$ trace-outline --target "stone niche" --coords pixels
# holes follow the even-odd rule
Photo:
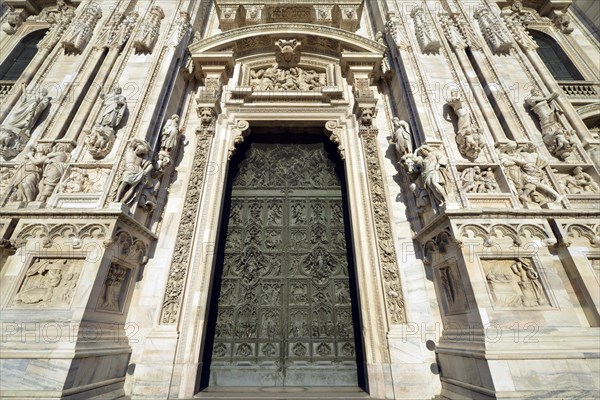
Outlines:
[[[299,23],[311,23],[339,28],[353,32],[358,29],[362,11],[362,0],[332,0],[320,2],[310,1],[296,1],[288,3],[272,0],[257,1],[253,0],[215,0],[220,23],[220,28],[224,31],[246,26],[268,23],[288,22]]]

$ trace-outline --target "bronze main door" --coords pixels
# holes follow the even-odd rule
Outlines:
[[[260,141],[260,135],[253,135],[254,140],[244,153],[245,159],[234,165],[234,178],[230,179],[228,213],[225,219],[224,246],[221,250],[220,287],[215,313],[214,337],[210,359],[209,386],[358,386],[354,323],[347,249],[341,175],[325,142],[309,138],[302,143]]]

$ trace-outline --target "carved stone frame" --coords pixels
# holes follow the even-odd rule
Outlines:
[[[206,163],[216,167],[216,173],[206,174],[198,217],[195,224],[194,239],[187,280],[183,295],[179,322],[180,332],[178,349],[175,363],[181,365],[179,395],[192,397],[197,391],[197,383],[193,382],[201,368],[205,340],[207,308],[211,297],[214,267],[216,260],[214,248],[218,239],[229,163],[229,150],[234,144],[234,133],[238,121],[248,121],[251,125],[259,121],[273,120],[320,123],[325,131],[326,121],[337,121],[345,153],[345,168],[357,283],[359,294],[359,312],[363,330],[362,334],[367,385],[370,393],[374,398],[384,398],[391,390],[391,374],[389,348],[386,336],[389,329],[383,290],[384,284],[380,266],[374,215],[369,193],[369,182],[367,178],[367,164],[364,157],[363,146],[356,120],[347,118],[347,110],[335,110],[307,113],[305,108],[298,107],[297,110],[282,109],[280,114],[267,106],[248,110],[223,110],[217,123]]]

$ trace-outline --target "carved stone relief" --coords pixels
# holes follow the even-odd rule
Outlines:
[[[96,159],[101,159],[110,153],[116,139],[115,133],[124,116],[127,109],[127,99],[123,96],[121,87],[117,85],[110,93],[101,93],[102,107],[95,126],[87,134],[85,138],[85,143],[87,144],[89,153]]]
[[[134,138],[129,141],[127,150],[125,156],[125,170],[121,178],[115,199],[116,201],[131,205],[137,195],[143,188],[154,167],[151,157],[151,149],[148,143],[140,139]]]
[[[272,90],[295,91],[300,90],[303,91],[312,91],[326,85],[326,74],[312,69],[305,69],[297,66],[286,69],[280,67],[276,64],[266,68],[259,68],[250,70],[250,86],[255,90],[274,91]]]
[[[490,9],[485,6],[481,6],[475,10],[474,17],[478,20],[481,32],[494,54],[508,54],[513,47],[513,43],[510,36],[502,23],[502,20],[498,18],[491,13]]]
[[[459,152],[466,158],[470,160],[476,160],[484,146],[482,135],[482,130],[475,125],[472,119],[470,109],[465,103],[460,93],[457,89],[453,89],[447,103],[454,111],[458,119],[457,126],[457,130],[455,140],[458,146]]]
[[[81,54],[84,49],[92,37],[95,26],[102,16],[101,7],[94,3],[91,4],[87,5],[80,16],[73,20],[62,36],[61,44],[66,54]]]
[[[546,174],[543,169],[547,166],[547,162],[536,152],[532,144],[517,145],[513,140],[507,143],[499,146],[498,150],[499,154],[500,162],[503,167],[507,177],[514,187],[517,193],[519,199],[524,205],[531,204],[544,204],[561,201],[561,197],[551,185]]]
[[[598,184],[592,176],[584,171],[582,167],[576,166],[569,174],[562,174],[557,171],[553,171],[558,178],[561,187],[566,194],[573,195],[592,195],[600,193],[600,188]]]
[[[427,54],[438,53],[440,48],[441,44],[430,22],[426,17],[425,11],[420,7],[415,7],[411,12],[411,16],[414,21],[415,33],[422,53]]]
[[[248,121],[241,120],[236,122],[236,127],[232,130],[233,138],[232,145],[230,146],[228,155],[228,159],[232,158],[236,151],[236,147],[243,142],[245,137],[246,137],[250,134],[249,125]]]
[[[467,193],[495,193],[499,192],[499,187],[495,177],[494,170],[490,167],[488,167],[483,170],[480,166],[475,166],[464,169],[461,174],[462,189]]]
[[[71,304],[76,287],[77,287],[83,263],[83,260],[77,259],[62,259],[36,258],[27,269],[17,291],[10,304],[10,308],[68,308]]]
[[[125,267],[113,263],[110,267],[103,286],[96,308],[99,311],[122,312],[127,294],[131,272],[131,270]]]
[[[26,85],[22,83],[22,95],[19,101],[13,108],[8,116],[0,127],[0,159],[6,161],[12,159],[24,149],[31,136],[31,132],[40,116],[50,104],[50,97],[48,97],[48,92],[45,88],[27,95]]]
[[[144,19],[134,39],[133,45],[137,54],[151,54],[158,39],[161,22],[161,20],[165,17],[164,12],[160,6],[152,6],[150,10]]]
[[[531,258],[517,258],[515,259],[507,259],[493,260],[485,259],[481,261],[491,298],[494,307],[515,309],[526,308],[534,308],[542,306],[546,306],[550,304],[547,291],[540,278],[539,270]]]
[[[576,143],[574,139],[576,131],[567,129],[559,122],[558,115],[562,112],[557,106],[555,99],[560,95],[556,92],[547,97],[543,96],[540,91],[535,88],[531,90],[531,95],[526,99],[526,103],[539,118],[542,131],[543,140],[550,152],[556,157],[563,160],[569,157],[574,150]]]
[[[342,130],[337,121],[333,120],[327,122],[325,126],[326,131],[331,132],[328,134],[326,133],[331,141],[338,146],[338,152],[342,160],[345,160],[345,150],[343,145],[341,136]]]
[[[100,193],[104,190],[110,170],[106,169],[97,169],[73,167],[70,172],[69,175],[59,186],[58,192],[61,193],[75,194],[77,193],[81,194]]]
[[[43,143],[39,143],[27,153],[24,159],[17,169],[13,183],[15,189],[13,197],[15,201],[26,202],[39,201],[44,202],[51,196],[62,177],[67,166],[67,162],[70,157],[71,146],[66,143],[58,143],[51,147],[50,144]]]
[[[468,304],[459,274],[455,265],[450,265],[440,268],[438,271],[439,280],[440,284],[440,288],[443,294],[442,302],[444,311],[447,315],[462,313],[468,310]]]

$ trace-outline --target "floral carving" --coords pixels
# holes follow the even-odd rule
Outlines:
[[[397,263],[396,262],[396,254],[391,231],[389,212],[384,190],[383,178],[381,170],[375,135],[366,134],[362,136],[363,138],[363,149],[367,165],[368,177],[371,189],[371,203],[375,213],[375,227],[379,245],[378,250],[384,282],[385,291],[385,296],[389,318],[392,324],[396,324],[405,322],[405,309]]]
[[[191,241],[197,209],[202,191],[204,175],[212,131],[200,129],[192,168],[190,181],[194,183],[189,186],[175,244],[174,255],[172,261],[163,302],[160,320],[161,324],[173,324],[177,322],[180,311],[180,305],[184,281],[187,271],[188,259],[192,245]],[[210,112],[210,121],[203,122],[209,126],[213,125],[214,111]]]

